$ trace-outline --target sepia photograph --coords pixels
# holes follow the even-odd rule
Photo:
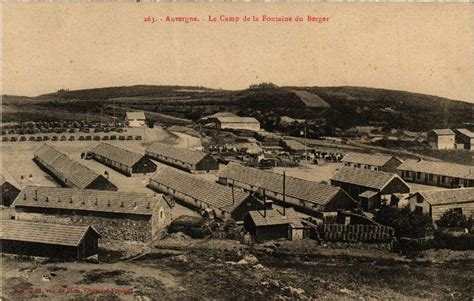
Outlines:
[[[80,1],[15,3],[1,3],[1,97],[0,300],[474,300],[474,6],[469,3],[183,3],[84,2]]]

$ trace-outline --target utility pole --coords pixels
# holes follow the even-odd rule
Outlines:
[[[286,213],[285,204],[286,206],[286,173],[284,170],[283,175],[283,215],[287,214]]]
[[[304,127],[304,150],[305,160],[307,160],[307,140],[306,142],[307,134],[307,124],[305,120]]]

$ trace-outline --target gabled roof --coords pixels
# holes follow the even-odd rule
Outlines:
[[[259,125],[259,121],[256,119],[252,117],[242,117],[238,116],[234,117],[233,116],[229,117],[216,117],[217,120],[222,123],[258,123]]]
[[[0,239],[5,240],[50,244],[54,245],[73,246],[78,246],[87,233],[87,232],[92,231],[99,237],[101,237],[99,233],[91,226],[81,226],[41,223],[12,220],[2,220],[0,223]]]
[[[422,160],[421,161],[413,160],[405,160],[397,169],[401,171],[407,171],[420,172],[451,177],[474,180],[474,166],[464,165],[445,162],[426,161]]]
[[[454,130],[457,131],[457,132],[470,138],[474,138],[474,132],[471,132],[470,130],[463,128],[459,129]]]
[[[99,212],[131,214],[146,215],[152,215],[152,213],[162,195],[155,195],[143,193],[126,192],[118,191],[109,191],[86,189],[78,189],[34,186],[26,186],[16,198],[13,204],[14,207],[28,207],[58,209],[71,210],[78,210]]]
[[[324,100],[319,96],[313,93],[311,93],[307,91],[301,90],[292,90],[292,92],[296,94],[301,101],[307,106],[305,107],[320,107],[327,108],[331,106]]]
[[[404,180],[400,178],[397,174],[366,169],[355,168],[347,167],[342,167],[331,179],[331,180],[365,187],[374,189],[381,190],[393,180],[393,179],[398,178],[402,182],[408,187]]]
[[[241,182],[267,190],[279,193],[283,193],[283,175],[271,172],[243,166],[235,163],[230,163],[219,173],[219,177],[225,178]],[[345,193],[341,188],[301,179],[288,176],[286,176],[285,193],[290,196],[316,204],[325,206],[340,192]]]
[[[249,211],[249,215],[252,220],[257,227],[262,226],[281,225],[288,224],[292,224],[295,226],[302,226],[301,219],[296,213],[293,208],[285,208],[285,215],[283,215],[283,209],[275,209],[259,210]]]
[[[127,119],[134,120],[134,119],[145,120],[145,115],[143,111],[138,111],[136,112],[126,112],[126,115]]]
[[[238,190],[234,189],[234,197],[235,201],[233,204],[232,193],[232,188],[230,187],[218,184],[199,179],[191,175],[172,168],[164,167],[151,178],[150,182],[154,181],[170,188],[188,196],[208,204],[214,207],[231,212],[249,197],[249,194]]]
[[[115,162],[120,163],[126,166],[131,167],[139,161],[145,156],[140,154],[127,150],[105,143],[101,143],[90,151],[93,153],[109,159]]]
[[[423,191],[416,193],[422,196],[424,200],[434,206],[437,205],[453,204],[460,203],[474,202],[474,188],[460,188],[458,189],[447,189],[441,190]]]
[[[158,142],[154,142],[146,148],[146,153],[152,156],[155,155],[163,156],[172,159],[176,160],[193,165],[197,164],[199,162],[209,154],[204,152],[175,147],[165,144]]]
[[[76,187],[83,189],[85,188],[98,178],[103,177],[87,167],[71,159],[66,155],[54,148],[44,143],[34,154],[47,166],[50,171],[67,179],[70,183]]]
[[[383,166],[388,163],[391,159],[396,157],[385,155],[381,155],[369,154],[361,153],[349,152],[351,153],[346,154],[342,160],[340,161],[345,162],[347,162],[361,164],[365,164],[375,166]]]
[[[454,135],[455,133],[450,129],[435,129],[430,132],[432,132],[438,135]]]
[[[284,139],[283,141],[284,143],[289,149],[297,151],[308,149],[309,148],[305,148],[304,144],[301,143],[297,141],[290,139]]]

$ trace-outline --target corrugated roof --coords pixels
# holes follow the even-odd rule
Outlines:
[[[161,194],[156,196],[151,194],[115,191],[109,191],[85,189],[58,188],[54,187],[26,186],[20,193],[14,201],[13,206],[18,207],[27,207],[90,211],[98,212],[131,214],[146,215],[151,215],[160,198],[164,198]]]
[[[307,107],[320,107],[327,108],[331,106],[324,100],[319,96],[313,93],[307,92],[309,91],[299,90],[293,90],[292,92],[296,94],[304,103]]]
[[[120,163],[126,166],[131,167],[144,157],[144,155],[140,154],[127,150],[105,143],[101,143],[90,151],[93,153],[109,159],[115,162]]]
[[[259,121],[256,119],[252,117],[241,117],[237,116],[235,117],[229,116],[231,117],[224,117],[220,116],[215,118],[222,123],[258,123],[259,125]]]
[[[351,152],[347,154],[346,154],[342,160],[340,161],[345,162],[347,162],[361,164],[365,164],[375,166],[384,166],[387,162],[393,158],[393,156],[383,155],[379,155],[360,153]]]
[[[85,188],[98,178],[103,177],[87,167],[71,159],[66,155],[54,148],[44,143],[35,153],[35,154],[49,170],[65,178],[74,186],[83,189]]]
[[[257,227],[260,226],[266,226],[277,225],[292,224],[297,227],[302,226],[301,219],[296,213],[293,208],[285,208],[285,215],[283,215],[283,209],[270,209],[265,211],[263,210],[259,210],[249,211],[249,215]]]
[[[127,119],[131,119],[131,120],[135,119],[139,119],[143,120],[146,119],[143,111],[139,111],[137,112],[126,112],[126,115]]]
[[[366,169],[353,168],[349,167],[342,167],[331,179],[339,182],[348,183],[374,189],[381,190],[394,178],[399,178],[403,182],[404,182],[397,174]]]
[[[94,228],[90,226],[81,226],[41,223],[12,220],[2,220],[0,223],[0,239],[5,240],[21,241],[26,242],[41,243],[68,246],[78,246],[81,241],[88,231],[94,231],[100,238],[100,236]]]
[[[426,161],[422,160],[421,161],[413,160],[406,160],[396,169],[403,171],[421,172],[431,174],[446,176],[465,179],[469,179],[474,180],[474,166],[464,165],[445,162]]]
[[[154,181],[184,194],[198,200],[208,204],[216,208],[223,209],[231,212],[250,196],[248,195],[250,194],[234,189],[234,194],[235,204],[232,203],[232,190],[230,187],[210,182],[196,178],[191,175],[172,168],[165,167],[160,170],[151,178],[150,182]]]
[[[471,132],[470,130],[463,128],[459,129],[456,129],[456,131],[470,138],[474,138],[474,132]]]
[[[271,172],[243,166],[236,163],[230,163],[219,173],[219,177],[231,179],[264,189],[282,194],[283,192],[283,175]],[[331,201],[342,189],[338,187],[322,184],[297,178],[286,176],[286,195],[290,196],[316,204],[321,205],[325,205]]]
[[[200,161],[208,155],[204,152],[174,147],[166,144],[155,142],[150,145],[146,148],[146,153],[151,156],[156,155],[163,156],[175,160],[193,165],[197,164]]]
[[[423,198],[424,200],[428,202],[432,205],[440,205],[457,203],[464,202],[474,202],[474,188],[461,188],[457,189],[450,189],[440,190],[426,191],[418,192]]]
[[[450,129],[435,129],[431,131],[438,135],[454,135],[454,132]]]

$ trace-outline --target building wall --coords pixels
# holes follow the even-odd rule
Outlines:
[[[472,138],[459,132],[456,129],[455,131],[455,142],[458,143],[462,144],[464,145],[464,149],[473,150],[474,148],[474,138]]]
[[[132,166],[132,173],[142,174],[153,173],[155,172],[157,167],[155,163],[154,163],[148,158],[145,156]]]
[[[130,127],[142,127],[146,125],[145,119],[127,119],[128,125]]]
[[[85,212],[66,210],[61,211],[38,208],[20,208],[16,207],[15,218],[19,220],[76,225],[92,226],[102,235],[102,239],[107,240],[111,239],[122,240],[128,240],[146,242],[152,240],[152,231],[151,216],[146,216],[125,214],[120,216],[114,215],[107,216],[105,215],[96,215],[90,212]]]
[[[401,161],[397,159],[392,157],[384,166],[382,166],[381,170],[386,172],[395,173],[397,172],[397,168],[401,165],[402,162]]]
[[[451,204],[435,205],[433,206],[423,199],[423,197],[418,194],[416,194],[409,198],[409,207],[411,211],[416,211],[418,206],[418,212],[429,215],[433,221],[439,220],[444,213],[452,209],[458,209],[458,208],[462,209],[462,214],[466,215],[467,217],[474,216],[474,202],[464,203]]]
[[[195,165],[194,165],[184,162],[171,158],[150,152],[146,151],[146,154],[150,157],[162,163],[173,166],[186,171],[191,172],[195,170],[197,170],[196,169]]]
[[[288,239],[289,237],[289,226],[288,224],[284,224],[282,225],[262,226],[256,227],[256,231],[254,236],[256,241],[263,241],[279,239]]]
[[[203,159],[196,164],[195,169],[197,171],[204,171],[219,170],[219,163],[213,158],[209,155],[206,155]]]
[[[416,172],[410,171],[398,170],[398,173],[405,181],[409,182],[441,187],[448,188],[458,188],[459,186],[468,187],[474,187],[474,180],[460,178],[456,178],[452,177],[426,173],[422,172]]]
[[[112,168],[128,176],[130,176],[132,173],[132,168],[129,166],[124,165],[120,163],[110,160],[110,159],[97,154],[94,154],[94,159],[99,162],[103,163],[103,164]]]
[[[382,195],[387,195],[395,193],[409,193],[411,188],[406,185],[400,178],[396,177],[390,181],[383,189],[381,192]]]
[[[63,246],[48,244],[28,242],[18,241],[4,240],[0,240],[0,249],[2,253],[22,255],[29,256],[34,256],[52,258],[58,258],[70,260],[77,260],[78,250],[76,247],[70,246]]]
[[[455,137],[454,135],[438,135],[432,132],[429,132],[427,136],[427,140],[430,146],[434,149],[454,149]]]
[[[431,206],[431,216],[434,221],[439,220],[444,213],[452,209],[461,209],[463,214],[467,217],[474,217],[474,202],[470,202],[470,203],[457,204],[453,204],[441,205]]]
[[[4,183],[1,188],[0,195],[0,205],[6,206],[10,206],[11,204],[19,194],[20,190],[18,189],[14,186],[7,182],[4,182]]]
[[[107,190],[110,191],[116,191],[119,189],[118,188],[104,177],[104,176],[101,175],[98,177],[86,187],[83,189]]]

